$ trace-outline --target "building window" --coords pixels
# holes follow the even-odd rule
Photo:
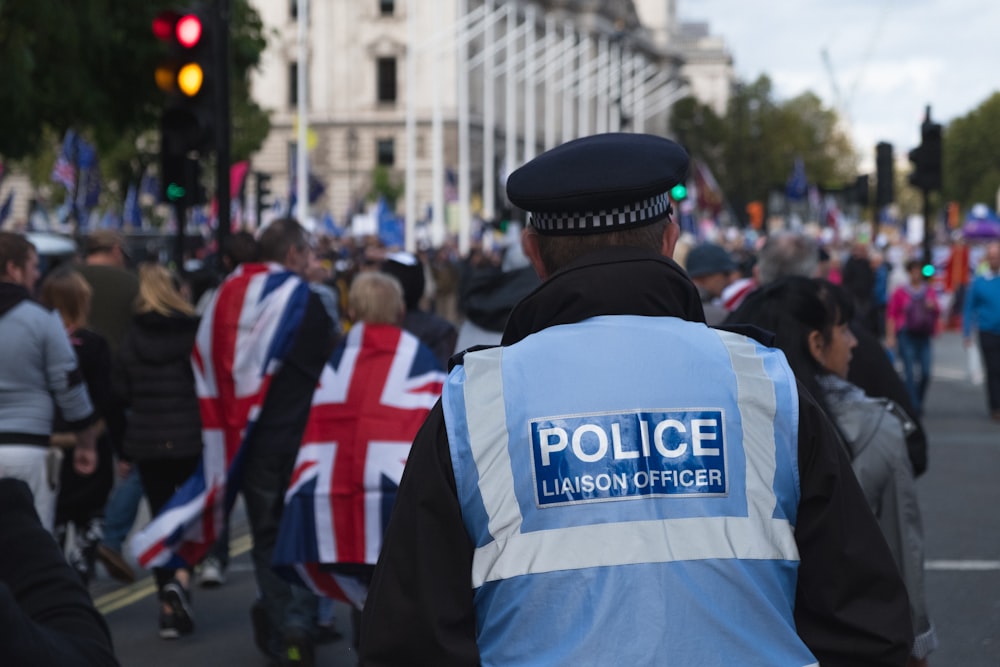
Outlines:
[[[395,163],[395,155],[394,140],[390,138],[378,139],[376,144],[377,164],[380,166],[392,167]]]
[[[394,14],[394,7],[395,3],[394,0],[379,0],[379,11],[382,16],[390,16]]]
[[[396,57],[379,57],[377,61],[377,101],[381,103],[394,103],[397,98],[396,63]]]
[[[290,62],[288,69],[288,93],[289,107],[296,107],[298,102],[297,98],[298,94],[297,80],[298,78],[298,67],[297,62]]]

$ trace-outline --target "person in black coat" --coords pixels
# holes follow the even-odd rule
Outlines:
[[[147,264],[140,268],[140,288],[133,321],[121,344],[114,373],[115,393],[129,408],[124,440],[124,454],[136,463],[151,511],[154,516],[164,507],[176,491],[196,470],[202,453],[201,420],[190,359],[199,322],[193,308],[182,296],[169,271],[159,265]],[[189,592],[191,573],[189,569],[153,568],[161,600],[160,635],[164,638],[175,638],[193,631],[193,620]]]
[[[0,665],[31,665],[35,667],[117,667],[109,631],[103,617],[95,608],[85,588],[64,559],[52,537],[42,526],[34,509],[30,490],[22,480],[8,478],[0,480]]]
[[[458,332],[452,323],[436,314],[421,309],[420,302],[424,293],[426,282],[423,265],[419,258],[410,253],[398,252],[387,256],[380,266],[382,271],[396,278],[403,288],[406,313],[401,327],[414,335],[432,350],[443,368],[448,368],[448,361],[455,351]]]
[[[58,410],[53,428],[52,444],[71,450],[63,458],[60,472],[54,533],[68,560],[86,584],[93,576],[98,544],[102,536],[104,509],[113,484],[113,449],[109,430],[102,428],[97,440],[98,464],[96,471],[88,475],[80,475],[72,465],[75,438]],[[49,273],[41,287],[41,301],[43,305],[58,312],[62,320],[96,411],[106,424],[120,423],[116,416],[120,411],[114,400],[111,385],[111,354],[109,345],[103,337],[87,327],[92,291],[86,280],[71,268]],[[71,544],[66,544],[67,532],[72,525],[74,538]]]

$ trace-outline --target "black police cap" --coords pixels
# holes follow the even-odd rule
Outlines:
[[[508,179],[506,187],[509,201],[530,213],[530,223],[539,233],[547,235],[574,235],[615,231],[651,224],[668,217],[671,212],[669,193],[672,187],[686,180],[690,160],[684,149],[675,142],[654,135],[626,133],[609,133],[580,138],[558,146],[540,155],[513,172]]]

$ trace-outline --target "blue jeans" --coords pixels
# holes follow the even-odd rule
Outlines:
[[[274,572],[272,566],[273,554],[284,504],[284,493],[290,479],[297,451],[283,451],[259,441],[248,445],[243,464],[241,489],[253,540],[251,553],[260,599],[268,614],[273,641],[280,642],[282,634],[291,629],[311,633],[316,623],[317,597],[307,588],[289,583]],[[279,642],[273,647],[276,651],[281,647]]]
[[[916,336],[901,330],[897,336],[897,344],[904,371],[904,381],[913,404],[918,414],[923,414],[923,401],[930,381],[932,361],[931,346],[931,338],[927,336]]]
[[[133,464],[128,475],[115,486],[110,495],[106,504],[102,543],[117,552],[121,552],[124,543],[136,519],[144,493],[137,466]]]

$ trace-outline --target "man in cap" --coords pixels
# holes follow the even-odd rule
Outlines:
[[[912,638],[906,593],[898,572],[832,428],[808,393],[799,392],[782,354],[744,336],[707,328],[696,288],[670,256],[679,234],[666,193],[687,174],[688,156],[676,143],[649,135],[609,134],[578,139],[546,152],[511,174],[506,187],[510,201],[531,213],[522,246],[544,283],[513,308],[500,347],[465,353],[413,444],[366,605],[360,654],[362,665],[541,665],[634,664],[888,666],[905,664]]]
[[[686,271],[698,290],[705,316],[706,323],[713,326],[721,323],[729,312],[717,301],[730,281],[730,275],[739,268],[724,247],[710,243],[705,243],[692,248],[686,258]]]

